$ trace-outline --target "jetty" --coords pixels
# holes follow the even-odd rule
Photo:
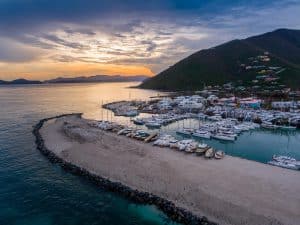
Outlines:
[[[300,220],[300,173],[298,172],[230,156],[226,156],[223,160],[208,160],[203,157],[196,157],[166,148],[155,147],[151,144],[91,126],[95,121],[84,119],[79,115],[69,115],[40,121],[35,128],[34,133],[37,139],[38,148],[54,162],[58,162],[65,168],[69,168],[69,171],[86,176],[91,180],[109,190],[117,192],[140,203],[147,203],[155,205],[173,219],[184,224],[209,224],[242,225],[273,224],[296,225]]]

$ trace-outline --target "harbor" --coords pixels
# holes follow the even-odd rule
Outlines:
[[[219,151],[230,155],[270,164],[270,165],[283,167],[289,169],[299,170],[299,165],[295,165],[294,161],[289,162],[283,161],[273,161],[273,157],[277,155],[285,157],[290,157],[297,161],[300,159],[300,155],[298,151],[299,131],[299,110],[295,104],[290,104],[291,108],[288,110],[278,110],[278,103],[276,103],[274,109],[266,109],[261,106],[262,100],[251,98],[246,98],[237,100],[236,98],[219,98],[213,94],[206,97],[198,95],[193,95],[189,96],[163,97],[146,101],[128,101],[118,102],[115,108],[121,108],[124,112],[133,110],[134,105],[135,115],[131,115],[125,124],[139,130],[143,130],[146,132],[156,132],[163,136],[172,136],[171,141],[175,142],[183,141],[183,143],[196,142],[201,145],[205,145],[214,150],[214,152]],[[115,121],[118,121],[119,114],[114,114]],[[108,104],[114,107],[114,102]],[[126,105],[131,105],[127,109]]]
[[[296,224],[299,219],[298,209],[299,205],[299,199],[297,194],[299,190],[299,172],[267,165],[235,157],[226,156],[221,160],[207,160],[204,156],[199,157],[193,154],[181,152],[159,147],[147,142],[147,137],[151,137],[140,131],[135,133],[139,138],[125,135],[128,131],[124,127],[108,122],[84,119],[74,115],[62,115],[52,119],[44,120],[38,127],[41,140],[40,148],[49,157],[72,171],[78,171],[78,175],[91,176],[93,180],[99,180],[98,184],[121,193],[139,202],[156,204],[172,218],[186,224],[244,224],[255,225],[260,223],[265,224]],[[159,196],[159,201],[153,201],[154,197],[148,196]],[[274,194],[278,204],[274,207]],[[209,218],[204,220],[201,215],[205,215]]]

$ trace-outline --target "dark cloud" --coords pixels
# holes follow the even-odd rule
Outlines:
[[[52,60],[62,62],[85,62],[147,65],[156,72],[160,71],[182,58],[202,48],[206,48],[234,38],[240,38],[272,30],[280,27],[295,28],[300,28],[298,19],[300,12],[300,2],[296,0],[215,0],[208,1],[192,0],[150,0],[146,1],[136,0],[74,0],[70,1],[62,0],[0,0],[0,37],[11,41],[9,45],[5,46],[0,42],[0,61],[9,61],[16,62],[37,59],[42,53],[32,49],[32,45],[44,51],[52,52],[46,56]],[[6,46],[10,46],[11,52]]]

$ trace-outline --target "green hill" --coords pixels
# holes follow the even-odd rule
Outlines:
[[[153,77],[146,80],[139,86],[142,88],[151,89],[174,90],[195,90],[200,89],[205,85],[210,85],[223,84],[229,82],[238,82],[248,83],[264,72],[260,69],[253,69],[254,68],[264,67],[266,75],[274,77],[277,76],[282,84],[295,88],[300,88],[300,30],[279,29],[271,32],[241,40],[234,40],[212,48],[199,51],[180,61],[166,70]],[[268,68],[280,67],[281,71],[272,71]],[[265,56],[270,61],[261,61],[260,56]],[[250,65],[252,69],[248,69]]]

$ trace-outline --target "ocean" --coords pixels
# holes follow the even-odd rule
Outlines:
[[[116,194],[105,191],[82,178],[66,172],[57,165],[50,163],[36,148],[32,132],[32,126],[43,118],[66,113],[83,112],[85,118],[102,119],[107,119],[124,123],[129,123],[129,118],[119,117],[114,117],[111,112],[101,109],[101,104],[119,100],[138,99],[145,99],[162,94],[156,91],[127,88],[138,83],[100,83],[98,84],[64,84],[9,86],[0,86],[0,224],[7,225],[72,225],[136,225],[140,224],[147,225],[176,225],[161,212],[152,206],[137,205]],[[205,142],[216,148],[224,150],[228,154],[265,163],[270,160],[273,154],[282,154],[300,158],[300,132],[274,132],[260,129],[242,134],[235,143],[227,143],[211,140]],[[163,128],[163,131],[175,134],[175,129],[182,126],[181,122]],[[197,122],[186,120],[184,125],[197,126]]]
[[[50,163],[36,148],[32,132],[32,126],[42,118],[53,116],[64,113],[77,112],[85,112],[85,117],[94,118],[99,118],[99,111],[101,102],[132,98],[144,99],[157,94],[156,92],[130,89],[126,88],[136,83],[102,83],[104,84],[38,85],[0,87],[0,225],[117,225],[175,225],[164,214],[152,206],[136,205],[116,194],[105,191],[80,177],[67,173],[57,165]]]

